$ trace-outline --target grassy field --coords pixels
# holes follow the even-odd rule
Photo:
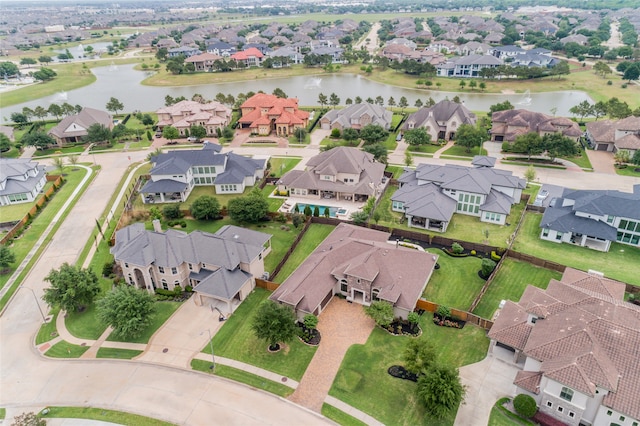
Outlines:
[[[265,185],[265,187],[261,190],[266,199],[269,205],[268,212],[277,212],[285,200],[285,198],[273,198],[268,196],[273,194],[276,188],[276,185]]]
[[[101,322],[98,318],[96,310],[96,304],[94,303],[81,312],[68,312],[65,319],[65,324],[68,331],[74,336],[78,338],[93,340],[97,340],[107,328],[107,324]],[[106,294],[103,290],[103,295]]]
[[[507,258],[503,260],[501,268],[492,282],[473,313],[479,316],[487,319],[491,319],[501,300],[505,300],[518,301],[528,285],[533,285],[542,289],[546,289],[550,279],[561,279],[561,273],[538,267],[527,263]]]
[[[280,177],[282,176],[294,168],[302,159],[301,157],[273,157],[270,159],[271,167],[270,172],[270,176],[275,177]]]
[[[321,414],[331,420],[340,425],[345,426],[366,426],[366,423],[363,422],[340,410],[326,403],[324,403],[321,410]]]
[[[276,282],[281,283],[285,281],[289,276],[329,234],[333,231],[334,227],[330,225],[315,224],[311,224],[298,245],[276,277],[272,277],[270,278]]]
[[[60,341],[50,348],[45,354],[46,356],[54,358],[78,358],[91,347],[89,346],[80,346],[71,344],[65,341]]]
[[[97,353],[96,358],[101,358],[124,359],[131,359],[141,354],[143,351],[136,350],[132,350],[116,348],[103,348],[99,348]]]
[[[49,413],[45,416],[40,413],[40,417],[47,418],[71,418],[96,420],[105,422],[125,425],[148,426],[174,426],[171,423],[135,414],[99,408],[77,407],[47,407]]]
[[[468,310],[471,304],[483,286],[485,281],[480,278],[477,273],[481,268],[481,259],[474,256],[464,257],[452,257],[446,254],[442,250],[436,249],[430,249],[429,252],[439,255],[438,262],[440,265],[440,269],[434,270],[433,274],[423,294],[423,298],[436,303],[462,310]]]
[[[34,202],[28,202],[16,204],[9,205],[5,205],[0,207],[0,221],[5,222],[19,221],[28,213],[35,204],[35,200]],[[51,182],[47,182],[43,188],[41,192],[46,192],[54,184]]]
[[[107,339],[109,341],[123,342],[140,343],[144,344],[148,343],[151,337],[168,319],[182,304],[178,302],[161,301],[163,302],[156,302],[156,312],[153,317],[151,323],[144,331],[141,336],[131,339],[125,339],[112,333]],[[182,303],[194,303],[188,300]]]
[[[604,273],[606,277],[636,285],[640,285],[640,276],[637,269],[630,265],[640,265],[640,248],[616,243],[612,243],[609,252],[605,253],[565,243],[561,244],[539,239],[540,231],[539,227],[542,214],[526,213],[523,225],[516,238],[513,249],[517,251],[586,271],[590,269],[596,270]]]
[[[221,364],[216,364],[214,375],[224,377],[237,382],[243,383],[253,388],[260,389],[272,393],[281,397],[285,398],[292,394],[294,390],[287,386],[241,370]],[[211,373],[211,362],[205,361],[198,359],[193,359],[191,362],[192,369],[208,373]]]
[[[221,356],[242,361],[293,379],[299,381],[316,351],[315,347],[308,346],[295,339],[275,354],[267,351],[267,342],[258,339],[251,330],[252,319],[260,303],[268,298],[270,292],[257,287],[252,294],[244,301],[216,334],[213,339],[215,354]],[[209,344],[202,351],[210,354]]]
[[[335,379],[329,394],[354,407],[371,415],[384,424],[393,425],[452,425],[455,417],[455,411],[442,421],[428,418],[422,405],[417,399],[416,383],[391,377],[387,372],[388,367],[403,363],[402,356],[404,348],[411,337],[403,336],[393,336],[376,326],[365,345],[354,345],[349,348]],[[463,330],[436,326],[432,322],[432,315],[427,313],[422,315],[420,322],[423,332],[419,339],[426,339],[432,342],[437,351],[440,361],[457,367],[479,361],[486,355],[489,342],[483,329],[467,325]]]

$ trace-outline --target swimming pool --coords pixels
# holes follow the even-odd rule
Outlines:
[[[346,214],[346,210],[341,208],[333,207],[318,205],[319,211],[319,216],[324,216],[327,208],[329,212],[329,217],[335,218],[339,210],[341,215],[343,210]],[[295,212],[297,207],[299,213],[303,213],[307,205],[308,204],[298,203],[293,207],[292,212]],[[311,213],[313,213],[317,205],[308,205],[311,210]]]

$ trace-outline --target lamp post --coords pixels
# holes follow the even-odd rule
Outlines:
[[[31,291],[35,300],[36,304],[41,315],[43,320],[43,323],[47,323],[46,318],[38,301],[38,299],[36,295],[34,290],[32,288],[23,286],[19,286],[18,289],[27,289]]]
[[[210,329],[205,330],[207,331],[209,339],[209,343],[212,356],[212,364],[210,368],[213,371],[215,368],[215,357],[213,348],[212,337],[210,330]],[[204,331],[200,334],[202,335],[204,332]]]

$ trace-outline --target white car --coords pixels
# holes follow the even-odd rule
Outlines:
[[[549,193],[547,190],[541,190],[536,197],[536,198],[533,204],[535,206],[542,206],[543,201],[548,197]]]
[[[187,136],[187,141],[190,142],[197,142],[198,138],[193,136],[189,136],[188,138]]]

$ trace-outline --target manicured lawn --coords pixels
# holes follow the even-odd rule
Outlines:
[[[587,155],[587,154],[584,149],[580,149],[580,154],[579,156],[571,157],[559,157],[565,159],[572,162],[578,166],[582,168],[588,169],[592,169],[593,168]]]
[[[46,342],[51,340],[58,336],[56,325],[56,318],[59,312],[59,308],[53,308],[50,312],[51,319],[46,323],[41,326],[36,337],[35,345],[39,345]]]
[[[583,247],[576,246],[564,243],[560,244],[548,241],[544,241],[539,238],[541,228],[539,227],[542,215],[535,213],[526,213],[524,222],[516,238],[513,249],[528,254],[585,271],[590,269],[599,271],[604,273],[606,277],[636,285],[640,285],[640,275],[634,265],[640,265],[640,248],[630,246],[612,242],[609,252],[605,253]]]
[[[359,139],[348,141],[343,139],[337,138],[339,139],[329,138],[325,138],[321,141],[320,145],[323,146],[329,145],[340,146],[344,146],[355,147],[359,145],[360,141]]]
[[[60,341],[50,348],[45,354],[46,356],[54,358],[78,358],[85,352],[89,349],[89,346],[80,346],[71,344],[65,341]]]
[[[274,177],[280,177],[285,174],[291,170],[301,161],[301,157],[272,157],[270,160],[271,166],[270,175]]]
[[[487,151],[483,148],[480,154],[478,148],[472,148],[468,153],[466,147],[459,146],[457,145],[453,145],[442,153],[442,155],[453,156],[472,157],[476,155],[487,155]]]
[[[38,157],[47,156],[55,154],[80,154],[86,149],[87,145],[74,145],[76,146],[60,147],[56,147],[48,149],[42,150],[36,150],[33,155],[33,157]]]
[[[7,222],[18,221],[22,219],[31,209],[35,205],[35,201],[33,202],[29,202],[10,205],[0,206],[0,217],[2,222]],[[47,182],[41,192],[45,192],[52,186],[52,182]],[[39,194],[37,198],[39,198],[43,195]]]
[[[326,403],[324,403],[322,407],[321,414],[331,420],[340,425],[345,426],[365,426],[367,424],[338,409]]]
[[[285,281],[288,277],[330,233],[333,231],[334,227],[330,225],[316,224],[311,224],[295,250],[290,256],[285,264],[276,277],[271,278],[276,282],[281,283]]]
[[[276,185],[264,185],[266,186],[262,189],[262,193],[266,199],[269,205],[269,212],[277,212],[280,207],[285,200],[285,198],[274,198],[269,196],[273,194],[275,189],[276,189]]]
[[[505,408],[501,406],[502,401],[510,399],[508,398],[503,398],[498,400],[492,409],[488,423],[488,426],[534,426],[534,423],[524,419],[519,418],[516,414],[508,412]]]
[[[143,351],[136,350],[132,350],[116,348],[103,348],[99,348],[97,353],[96,358],[103,358],[126,359],[131,359],[141,354]]]
[[[504,259],[500,270],[492,282],[473,313],[479,316],[487,319],[491,319],[501,300],[505,300],[518,301],[529,284],[546,290],[550,279],[560,279],[562,274],[524,262],[507,258]]]
[[[108,341],[139,343],[148,343],[151,337],[167,320],[178,308],[182,304],[179,302],[173,302],[164,301],[156,303],[156,312],[149,327],[144,331],[142,335],[134,339],[125,339],[112,333],[107,339]],[[182,303],[193,303],[192,301],[188,300]]]
[[[65,324],[68,330],[73,336],[84,339],[97,340],[107,328],[107,324],[101,322],[98,318],[96,310],[96,305],[94,302],[82,312],[73,312],[67,313],[65,320]]]
[[[440,265],[440,269],[434,270],[433,274],[423,294],[423,298],[433,302],[457,309],[468,310],[471,304],[481,289],[485,282],[479,277],[477,273],[481,268],[481,259],[474,256],[464,257],[452,257],[446,254],[442,250],[436,249],[430,249],[429,252],[439,255],[438,262]]]
[[[410,145],[408,148],[409,151],[413,153],[419,153],[432,154],[442,148],[442,145],[430,144],[425,144],[427,145],[422,145],[414,146]]]
[[[625,168],[617,168],[616,166],[615,170],[618,175],[627,176],[637,177],[640,178],[640,171],[635,171],[636,167],[640,169],[640,166],[631,165]]]
[[[4,408],[0,408],[0,420],[5,419],[6,415],[6,409]]]
[[[238,369],[224,365],[216,364],[215,369],[215,375],[248,385],[254,388],[260,389],[274,394],[279,396],[285,398],[292,394],[294,389],[284,385]],[[197,359],[191,360],[191,367],[195,370],[211,373],[211,362],[204,361]]]
[[[256,337],[251,329],[252,320],[259,304],[268,298],[270,292],[257,287],[252,294],[246,299],[242,303],[235,312],[225,323],[213,338],[213,343],[215,354],[221,356],[242,361],[293,379],[299,381],[307,367],[317,348],[305,345],[296,338],[283,349],[276,353],[270,353],[266,350],[268,345],[264,340],[260,340]],[[202,352],[210,353],[209,345],[206,345]]]
[[[335,379],[329,394],[362,411],[366,412],[385,424],[402,425],[452,425],[456,412],[451,413],[446,419],[439,421],[428,417],[416,394],[416,383],[392,377],[386,372],[389,366],[403,364],[402,355],[406,345],[411,337],[403,336],[393,336],[376,326],[365,345],[354,345],[349,348]],[[423,333],[418,339],[426,339],[432,342],[438,353],[439,360],[457,367],[479,361],[485,357],[489,342],[483,329],[468,325],[461,329],[438,327],[432,323],[432,314],[424,313],[420,321]]]
[[[40,417],[47,418],[71,418],[95,420],[124,425],[149,426],[174,426],[171,423],[135,414],[99,408],[77,407],[47,407],[50,411],[46,416],[40,413]]]
[[[399,166],[387,166],[385,170],[385,171],[393,173],[393,178],[399,178],[402,174],[404,172],[404,168]]]

